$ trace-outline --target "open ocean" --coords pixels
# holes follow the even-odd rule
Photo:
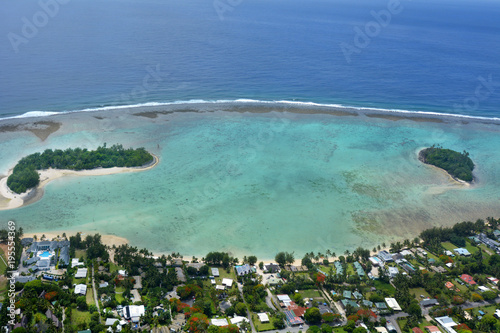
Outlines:
[[[209,0],[174,1],[170,0],[74,0],[12,1],[2,0],[0,16],[0,117],[18,116],[31,111],[50,111],[57,112],[118,105],[196,100],[224,100],[247,99],[272,101],[283,100],[382,108],[464,114],[472,116],[497,117],[500,103],[500,2],[492,0],[466,1],[401,0],[399,7],[391,8],[389,0],[299,0]],[[40,5],[46,3],[58,3],[57,7]],[[367,35],[359,38],[358,28]],[[475,89],[483,85],[477,98]],[[494,86],[483,86],[490,80]]]
[[[500,119],[500,1],[451,1],[403,0],[395,7],[393,1],[259,0],[226,1],[104,0],[0,1],[0,118],[54,116],[41,118],[62,123],[62,128],[43,141],[28,132],[0,131],[0,174],[6,174],[22,156],[49,148],[83,147],[94,148],[105,142],[144,147],[161,157],[159,166],[141,173],[59,179],[47,185],[42,200],[16,210],[0,211],[0,222],[13,219],[27,231],[73,230],[114,234],[128,238],[132,244],[155,251],[202,255],[211,250],[227,250],[239,255],[257,254],[260,258],[272,258],[278,250],[295,251],[298,256],[310,251],[355,249],[415,236],[423,228],[500,214],[500,125],[472,122],[472,118]],[[453,149],[469,151],[476,164],[477,182],[468,189],[451,184],[445,175],[418,162],[417,150],[436,143]],[[444,123],[287,112],[247,113],[219,111],[238,106],[249,110],[256,105],[274,108],[306,108],[318,105],[376,109],[381,112],[395,110],[408,113],[453,114],[460,118],[443,116]],[[148,117],[133,114],[148,107],[169,109],[176,108],[214,111],[209,113],[181,112]]]

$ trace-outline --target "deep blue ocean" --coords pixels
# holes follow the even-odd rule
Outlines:
[[[71,0],[15,1],[1,0],[0,23],[0,118],[16,116],[32,111],[64,111],[155,102],[250,99],[271,101],[283,100],[420,111],[430,111],[488,117],[498,117],[500,101],[500,1],[422,0],[356,0],[184,0]]]

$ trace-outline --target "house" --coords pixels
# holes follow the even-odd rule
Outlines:
[[[21,244],[23,248],[28,246],[32,244],[34,239],[32,238],[25,238],[21,239]]]
[[[386,325],[386,327],[389,333],[397,333],[397,331],[393,324],[392,323],[388,321]]]
[[[224,312],[231,307],[231,303],[228,301],[223,301],[219,303],[219,308],[220,308],[222,312]]]
[[[358,300],[362,299],[363,297],[363,295],[357,291],[356,291],[352,293],[353,297]]]
[[[414,327],[413,329],[412,327],[412,332],[415,333],[423,333],[423,331],[418,327]]]
[[[88,269],[86,268],[78,268],[77,271],[76,275],[75,273],[75,278],[79,279],[80,278],[86,278],[87,276]]]
[[[224,326],[228,326],[229,324],[226,318],[214,318],[212,319],[211,320],[211,324],[215,326],[221,327]]]
[[[53,324],[58,328],[62,328],[62,324],[55,314],[49,309],[45,312],[45,317],[46,315],[47,319],[51,319]]]
[[[36,279],[35,277],[31,275],[26,275],[28,276],[16,276],[15,278],[15,282],[18,283],[26,283],[32,281]]]
[[[445,283],[446,288],[450,289],[450,290],[454,288],[455,287],[453,283],[449,281]]]
[[[427,307],[437,305],[439,304],[437,300],[436,299],[432,299],[428,298],[421,301],[420,304],[423,307]]]
[[[145,309],[144,305],[127,305],[129,306],[125,306],[123,310],[123,314],[124,318],[130,320],[135,323],[139,322],[140,317],[144,315],[145,313]]]
[[[187,280],[183,270],[181,267],[175,267],[175,270],[177,278],[180,282],[186,282]]]
[[[343,297],[347,299],[352,299],[352,295],[351,291],[347,290],[344,290],[343,293]]]
[[[382,311],[386,311],[388,308],[385,302],[377,302],[376,301],[375,306],[377,309],[377,310]]]
[[[75,285],[75,288],[74,293],[77,294],[84,296],[86,295],[87,287],[87,285],[85,284],[77,284],[79,285]]]
[[[388,306],[395,311],[400,311],[402,310],[400,306],[396,300],[395,298],[385,298],[385,300]]]
[[[235,315],[234,317],[230,319],[231,324],[234,325],[238,325],[242,323],[243,322],[248,322],[248,318],[240,316]]]
[[[265,271],[269,273],[276,273],[280,271],[279,265],[272,263],[264,265],[264,271]]]
[[[482,292],[490,291],[492,290],[484,286],[478,286],[478,289]]]
[[[245,265],[235,266],[235,269],[238,276],[243,276],[252,273],[252,270],[249,264],[243,264]]]
[[[494,314],[494,318],[495,317],[498,319],[500,319],[500,309],[496,309]]]
[[[364,307],[372,308],[373,306],[373,302],[372,302],[368,300],[364,300],[361,302]]]
[[[375,330],[379,333],[388,333],[387,329],[384,327],[375,327]]]
[[[70,262],[69,247],[64,247],[62,248],[61,248],[59,256],[59,266],[64,267],[65,267],[69,266]]]
[[[456,331],[451,327],[458,325],[452,318],[447,316],[442,316],[444,317],[437,317],[436,316],[435,321],[449,333],[456,333]]]
[[[342,275],[344,271],[343,266],[340,261],[335,261],[334,264],[336,270],[336,274],[341,275]]]
[[[281,285],[283,282],[283,280],[279,278],[269,278],[267,281],[268,285]]]
[[[354,262],[353,265],[357,272],[358,276],[362,277],[365,276],[365,273],[362,266],[359,262]]]
[[[341,299],[341,304],[345,310],[348,307],[346,306],[350,306],[354,308],[359,308],[359,305],[353,301],[349,299],[343,299],[342,301]]]
[[[396,267],[388,267],[388,274],[390,278],[392,278],[396,277],[399,272],[398,268]]]
[[[221,290],[221,291],[225,290],[225,286],[223,285],[216,285],[215,289],[217,290]]]
[[[104,283],[100,283],[98,287],[101,288],[105,288],[109,286],[108,282],[102,282]]]
[[[115,322],[119,321],[119,319],[113,318],[107,318],[105,322],[105,326],[112,326]]]
[[[228,288],[231,288],[233,283],[233,280],[228,278],[223,278],[222,280],[222,284]]]
[[[373,266],[381,266],[379,267],[383,266],[383,262],[378,257],[372,256],[373,257],[369,257],[369,261],[371,262]]]
[[[385,250],[383,250],[379,252],[377,256],[385,263],[389,263],[394,261],[393,257],[390,253]]]
[[[212,276],[217,277],[221,276],[219,274],[219,269],[217,268],[211,268]]]
[[[471,254],[467,249],[463,248],[457,248],[453,250],[455,251],[454,252],[461,256],[463,256],[467,257],[471,255]]]
[[[288,307],[292,302],[289,296],[284,294],[283,295],[279,295],[275,296],[278,298],[281,307]]]
[[[71,267],[84,266],[84,263],[83,262],[79,262],[79,259],[77,258],[73,258],[71,261]]]
[[[284,315],[285,313],[287,323],[291,326],[295,326],[304,324],[305,323],[303,319],[299,317],[297,317],[293,311],[288,310],[284,310]]]
[[[497,285],[499,280],[496,278],[492,277],[488,277],[488,279],[492,284]]]
[[[408,256],[413,256],[413,253],[411,251],[407,250],[404,250],[400,252],[401,255],[405,257]]]
[[[470,285],[474,285],[477,283],[473,280],[472,276],[471,276],[467,274],[462,274],[459,278]]]
[[[439,333],[441,332],[437,326],[427,326],[423,328],[425,329],[425,330],[430,333]]]
[[[261,323],[265,323],[269,322],[269,318],[267,314],[268,313],[259,313],[257,314],[259,319]]]

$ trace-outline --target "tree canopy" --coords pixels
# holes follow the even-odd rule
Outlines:
[[[86,170],[98,168],[125,167],[136,167],[145,165],[153,160],[153,156],[143,148],[133,149],[124,149],[122,145],[114,145],[108,148],[105,145],[93,151],[79,148],[62,150],[58,149],[54,150],[48,149],[41,153],[35,153],[22,158],[13,169],[13,173],[9,176],[7,183],[8,187],[16,193],[23,193],[28,189],[39,185],[39,175],[37,170],[43,170],[51,168],[59,169],[80,170]]]
[[[419,154],[419,159],[425,163],[433,165],[445,170],[453,177],[469,182],[473,180],[472,172],[474,168],[474,163],[469,157],[469,153],[465,151],[461,153],[449,149],[445,149],[439,146],[434,146],[434,145],[429,148],[423,149]]]

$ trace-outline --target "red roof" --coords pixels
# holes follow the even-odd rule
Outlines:
[[[453,283],[448,281],[448,282],[445,283],[445,286],[449,289],[450,289],[454,288],[454,284]]]
[[[299,317],[303,317],[307,309],[308,308],[297,306],[299,305],[293,304],[288,307],[288,310],[292,311],[295,315],[295,316]]]
[[[462,274],[460,277],[462,280],[471,285],[475,285],[477,283],[473,280],[472,276],[471,276],[467,274]]]
[[[416,327],[412,328],[412,331],[415,333],[423,333],[423,332],[420,328]]]

